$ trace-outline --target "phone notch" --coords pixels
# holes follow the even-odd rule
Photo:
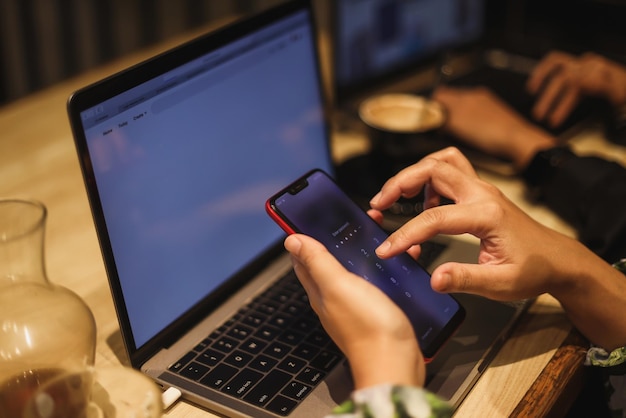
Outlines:
[[[308,179],[304,178],[295,183],[288,189],[288,193],[292,195],[296,195],[309,185]]]

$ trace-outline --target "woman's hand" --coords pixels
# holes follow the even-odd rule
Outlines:
[[[325,329],[348,359],[357,389],[384,383],[423,386],[425,379],[425,367],[424,360],[411,324],[401,309],[379,289],[362,278],[346,270],[326,249],[322,244],[307,236],[297,234],[286,237],[285,248],[291,253],[296,274],[306,291],[312,307],[319,317]]]
[[[592,53],[586,53],[578,57],[563,52],[555,51],[548,54],[541,60],[533,71],[527,83],[528,90],[538,97],[532,113],[536,119],[548,121],[552,126],[559,126],[572,111],[583,97],[592,96],[605,98],[615,107],[626,104],[626,68],[619,64],[599,55]]]
[[[550,148],[556,145],[556,139],[538,127],[530,123],[488,89],[483,87],[464,88],[440,87],[433,93],[433,98],[442,103],[447,111],[447,118],[444,129],[459,140],[485,153],[510,160],[518,170],[523,169],[529,162],[538,150]]]
[[[472,234],[480,239],[479,264],[447,263],[438,266],[432,273],[431,286],[439,292],[461,292],[477,294],[493,299],[507,301],[534,297],[547,292],[559,300],[572,321],[591,341],[606,348],[612,348],[626,344],[626,318],[620,314],[626,306],[626,280],[623,275],[594,254],[578,241],[563,235],[535,221],[510,201],[496,188],[480,179],[467,159],[455,148],[448,148],[438,152],[403,170],[386,182],[379,193],[371,200],[371,206],[378,211],[386,209],[402,196],[413,197],[425,187],[425,210],[392,234],[376,251],[381,258],[387,258],[407,250],[438,234]],[[441,195],[453,200],[454,204],[437,206]]]
[[[546,279],[555,275],[550,260],[558,256],[565,237],[537,223],[505,197],[497,188],[481,180],[474,171],[468,160],[455,148],[446,148],[403,170],[386,182],[381,191],[371,202],[373,209],[384,210],[401,196],[413,197],[426,186],[426,210],[394,232],[377,250],[379,257],[386,258],[403,252],[438,234],[456,234],[469,233],[481,239],[478,264],[445,263],[432,272],[431,284],[434,289],[441,292],[459,292],[476,293],[496,300],[514,300],[535,296],[561,284]],[[453,200],[455,204],[438,206],[440,195]]]

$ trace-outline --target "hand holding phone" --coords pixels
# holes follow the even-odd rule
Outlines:
[[[313,170],[267,200],[266,211],[286,233],[302,233],[310,236],[321,242],[341,263],[348,270],[362,277],[377,286],[400,307],[409,319],[413,327],[426,361],[430,361],[445,342],[459,326],[465,315],[464,309],[452,296],[435,292],[430,286],[430,275],[407,253],[385,260],[378,258],[374,251],[387,237],[387,233],[373,220],[348,196],[338,186],[329,175],[320,170]]]

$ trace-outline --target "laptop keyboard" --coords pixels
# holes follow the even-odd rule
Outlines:
[[[419,264],[425,268],[429,268],[432,262],[434,262],[439,256],[447,247],[447,245],[440,243],[432,241],[426,241],[421,244],[421,250],[420,255],[417,260]]]
[[[309,304],[308,298],[293,271],[289,271],[285,276],[243,308],[199,343],[194,349],[170,366],[169,370],[214,390],[242,399],[250,404],[286,417],[324,378],[334,367],[344,360],[344,356],[323,329],[319,320]],[[445,250],[446,245],[429,241],[422,244],[422,251],[418,261],[426,267]]]
[[[203,340],[192,350],[172,365],[169,370],[210,388],[243,400],[253,405],[283,416],[288,415],[324,378],[332,369],[345,358],[323,329],[319,320],[310,306],[305,291],[291,270],[287,275],[255,299]]]

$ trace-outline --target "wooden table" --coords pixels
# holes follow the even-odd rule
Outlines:
[[[98,330],[96,365],[128,364],[121,342],[118,325],[66,113],[66,101],[71,92],[187,39],[196,34],[188,34],[162,45],[125,58],[0,108],[0,197],[35,198],[45,203],[49,210],[46,241],[46,261],[48,275],[51,281],[74,290],[88,303],[96,318]],[[536,302],[457,412],[457,417],[486,416],[493,417],[530,414],[538,417],[555,405],[556,412],[563,406],[558,402],[571,400],[566,395],[575,393],[580,384],[582,356],[585,350],[557,302],[549,296],[541,296]],[[547,209],[524,200],[522,183],[513,178],[504,178],[484,173],[485,177],[502,188],[506,194],[539,220],[571,235],[573,230]],[[338,160],[364,148],[363,137],[344,135],[334,136],[333,146]],[[209,417],[215,415],[184,402],[180,402],[165,413],[166,417]],[[580,143],[591,142],[593,150],[602,139],[589,133]],[[548,381],[550,390],[542,390]]]

